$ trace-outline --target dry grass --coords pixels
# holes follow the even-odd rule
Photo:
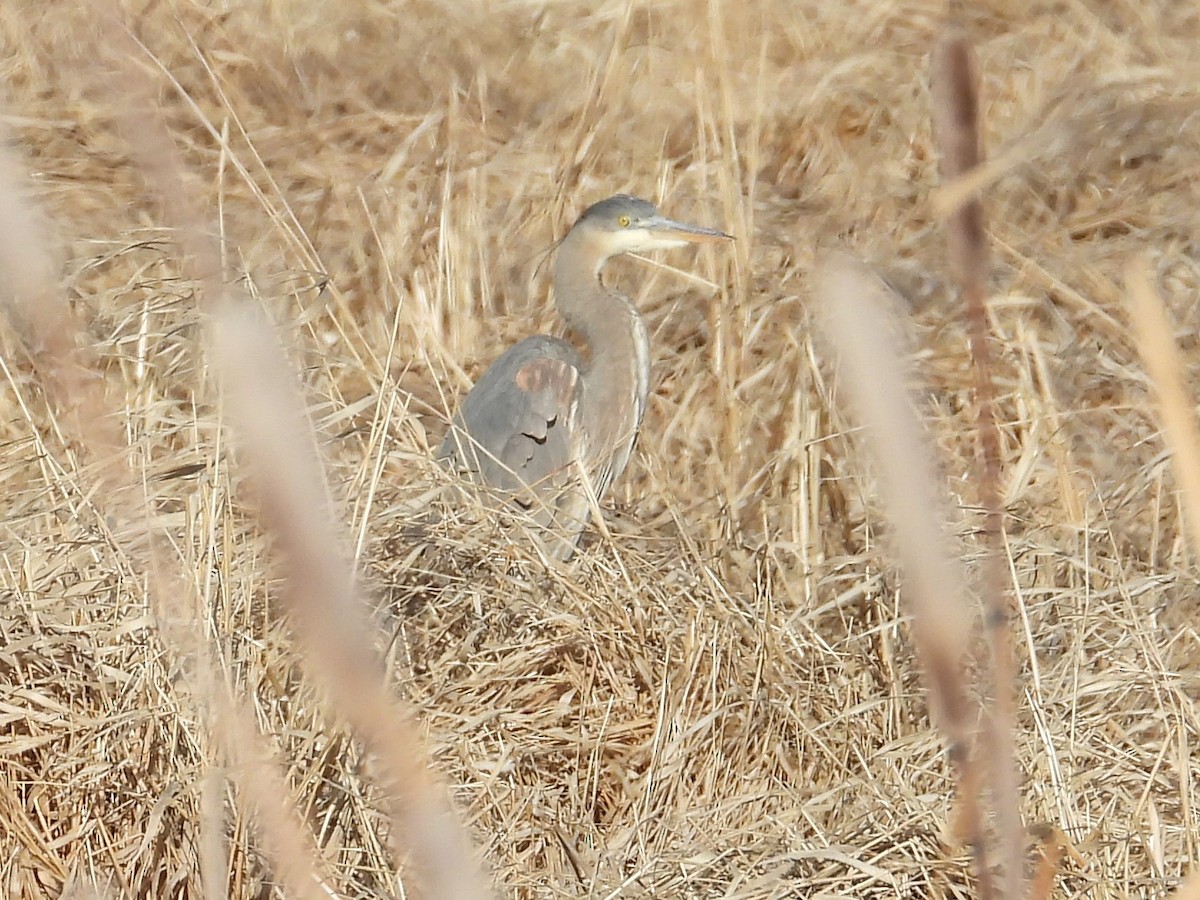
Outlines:
[[[964,562],[978,565],[971,375],[962,313],[947,288],[929,120],[928,55],[942,29],[943,3],[516,3],[125,2],[125,15],[151,55],[143,63],[231,281],[279,323],[315,427],[347,558],[356,562],[392,683],[413,708],[434,761],[505,896],[971,896],[967,856],[950,845],[953,788],[944,743],[930,722],[898,575],[859,438],[836,400],[838,375],[809,325],[810,273],[820,247],[839,247],[872,264],[908,299],[923,414],[954,498]],[[395,894],[393,834],[379,767],[307,662],[280,603],[286,593],[230,436],[206,338],[207,302],[117,125],[124,109],[99,78],[91,4],[0,3],[1,122],[13,136],[55,237],[20,254],[49,252],[84,339],[83,355],[115,415],[92,421],[129,445],[128,454],[86,439],[17,318],[0,325],[0,548],[0,892],[7,896],[198,896],[201,872],[223,872],[229,896],[268,896],[279,882],[209,713],[193,659],[180,656],[154,592],[172,584],[219,676],[275,753],[334,890],[347,897]],[[989,0],[964,18],[982,73],[992,265],[989,303],[1018,660],[1016,749],[1025,825],[1060,827],[1087,865],[1065,856],[1057,888],[1069,897],[1157,896],[1177,884],[1200,853],[1196,570],[1147,376],[1125,322],[1124,266],[1145,254],[1176,333],[1187,383],[1200,373],[1195,321],[1200,17],[1187,3],[1113,0],[1040,5]],[[636,461],[576,563],[549,570],[501,523],[445,518],[414,538],[414,510],[443,477],[428,459],[447,409],[507,341],[554,324],[541,254],[587,203],[620,190],[655,197],[669,214],[722,226],[739,237],[735,250],[667,258],[685,274],[630,261],[614,268],[652,324],[656,386]],[[139,491],[111,494],[115,452]],[[114,503],[138,515],[132,538]]]

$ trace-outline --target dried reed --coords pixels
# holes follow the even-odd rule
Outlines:
[[[970,837],[980,861],[978,868],[982,897],[992,897],[990,866],[998,861],[1001,873],[996,896],[1010,900],[1024,897],[1024,833],[1020,815],[1013,732],[1016,722],[1014,705],[1015,669],[1010,629],[1012,615],[1005,560],[1001,445],[995,410],[995,386],[987,305],[988,257],[986,228],[982,201],[972,194],[947,215],[947,237],[950,259],[965,309],[974,380],[978,458],[975,477],[979,507],[983,510],[982,538],[984,550],[980,586],[991,653],[991,693],[977,750],[986,762],[998,835],[998,860],[988,859],[981,842],[985,836],[976,827]],[[983,163],[978,77],[973,51],[965,35],[952,30],[938,45],[933,53],[931,80],[935,135],[940,148],[942,177],[950,182],[962,177]]]

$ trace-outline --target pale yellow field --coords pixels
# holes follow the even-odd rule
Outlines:
[[[979,560],[972,375],[962,316],[930,194],[939,182],[930,125],[929,54],[945,25],[945,4],[923,0],[580,2],[120,1],[120,16],[143,47],[128,54],[101,2],[0,2],[0,124],[47,224],[43,235],[0,202],[0,300],[35,303],[0,321],[0,897],[294,897],[288,878],[309,865],[336,897],[398,897],[415,884],[403,859],[422,839],[393,825],[379,760],[291,624],[275,552],[288,536],[262,524],[253,448],[230,422],[209,328],[222,281],[275,321],[316,433],[339,535],[328,548],[353,560],[372,625],[369,635],[501,897],[972,897],[977,887],[967,850],[952,841],[956,789],[911,639],[908,602],[874,480],[829,347],[815,329],[813,267],[820,250],[842,248],[876,270],[905,298],[920,412],[933,439],[965,565]],[[992,245],[991,307],[1017,664],[1015,744],[1031,852],[1048,825],[1063,830],[1079,855],[1061,861],[1055,897],[1165,897],[1200,855],[1199,581],[1149,380],[1128,327],[1124,266],[1148,254],[1193,385],[1200,373],[1197,337],[1200,10],[1176,0],[958,3],[980,61],[987,149],[1002,169],[985,194]],[[650,407],[634,461],[569,567],[546,567],[515,530],[492,516],[417,523],[445,475],[430,459],[451,408],[504,346],[534,331],[557,330],[545,254],[588,204],[620,191],[652,198],[669,215],[733,232],[737,244],[614,263],[609,276],[637,301],[650,323],[654,368]],[[30,335],[46,299],[22,294],[41,253],[53,255],[53,302],[70,301],[95,378],[69,379]],[[290,847],[262,796],[303,821],[316,850]],[[153,140],[160,108],[181,166]],[[221,248],[208,271],[187,247]]]

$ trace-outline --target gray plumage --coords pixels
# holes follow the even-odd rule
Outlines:
[[[572,374],[584,368],[581,356],[567,341],[539,334],[525,339],[501,354],[464,400],[439,454],[444,459],[454,459],[462,471],[477,474],[482,482],[496,488],[515,493],[556,473],[570,459],[570,442],[562,417],[568,412],[571,396],[567,389],[556,391],[553,384],[529,391],[516,388],[525,366],[555,363],[567,386]]]
[[[485,372],[465,398],[439,451],[439,457],[478,483],[515,499],[552,538],[552,555],[564,558],[571,554],[590,508],[589,492],[599,499],[626,468],[641,424],[649,389],[649,343],[645,323],[630,300],[602,283],[600,276],[605,261],[618,254],[732,239],[724,233],[665,219],[650,202],[626,195],[618,195],[588,207],[558,247],[554,267],[555,303],[566,324],[578,334],[587,351],[586,358],[564,340],[543,335],[527,338],[503,353]]]

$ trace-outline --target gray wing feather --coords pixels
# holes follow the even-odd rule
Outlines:
[[[505,352],[486,370],[464,400],[439,451],[439,458],[450,461],[457,469],[471,473],[488,485],[518,493],[563,469],[572,461],[571,414],[577,397],[582,359],[568,342],[546,336],[537,336],[525,339]]]

